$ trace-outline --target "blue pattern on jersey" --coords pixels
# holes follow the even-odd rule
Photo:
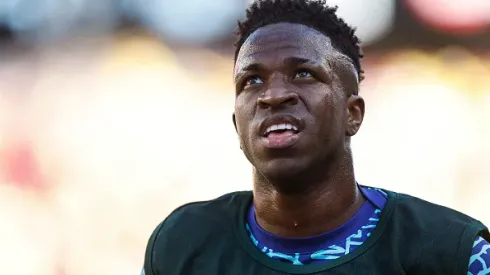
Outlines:
[[[332,245],[323,250],[316,251],[310,254],[302,254],[298,253],[290,254],[278,252],[273,248],[269,248],[261,245],[259,240],[253,235],[248,224],[245,225],[252,241],[261,251],[271,258],[286,261],[296,265],[301,265],[313,263],[318,263],[339,258],[353,251],[358,247],[362,245],[364,241],[368,239],[372,232],[375,228],[381,214],[382,210],[376,209],[373,215],[369,218],[369,222],[358,230],[357,233],[351,235],[344,241],[336,245]],[[472,251],[472,255],[470,258],[467,275],[490,275],[490,243],[479,236],[475,240]],[[387,195],[383,190],[376,188],[366,187],[366,189],[379,191],[385,198]]]
[[[472,256],[470,257],[469,270],[468,275],[486,275],[490,274],[490,243],[485,240],[481,237],[478,237],[474,243],[472,252]]]
[[[327,249],[318,251],[311,254],[310,258],[314,260],[328,260],[340,258],[342,256],[346,255],[354,250],[362,244],[371,234],[379,220],[379,218],[381,211],[380,209],[376,209],[374,215],[369,219],[369,223],[363,226],[354,234],[350,236],[343,242],[336,245],[329,246]]]
[[[363,226],[355,233],[346,238],[343,242],[330,246],[323,250],[316,251],[312,253],[298,253],[290,254],[279,252],[274,249],[262,245],[252,233],[248,224],[246,226],[252,241],[258,248],[260,250],[270,257],[281,260],[290,262],[296,265],[301,265],[335,259],[348,254],[353,251],[363,243],[371,234],[379,220],[381,209],[376,209],[374,214],[369,219],[367,224]]]

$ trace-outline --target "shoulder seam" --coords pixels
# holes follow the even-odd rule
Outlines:
[[[478,231],[474,230],[476,231],[471,235],[473,235],[471,245],[473,245],[474,241],[486,228],[481,222],[477,220],[473,220],[473,221],[468,222],[462,234],[461,235],[457,250],[455,256],[456,254],[456,259],[457,259],[457,255],[461,255],[462,253],[461,252],[463,244],[465,238],[468,233],[468,230],[474,229],[478,229]],[[470,261],[471,253],[468,255],[468,259],[466,259],[466,261],[461,262],[457,260],[456,260],[456,270],[461,269],[466,270],[467,273],[469,271],[467,270],[469,261]]]
[[[467,230],[469,230],[471,223],[468,223],[462,233],[460,237],[457,249],[455,254],[454,255],[456,260],[455,263],[455,269],[457,272],[459,268],[465,268],[459,266],[463,264],[458,260],[457,260],[463,245],[464,240],[463,240],[465,233],[466,235]],[[466,263],[466,267],[468,264],[469,263]],[[466,261],[469,262],[469,259]]]

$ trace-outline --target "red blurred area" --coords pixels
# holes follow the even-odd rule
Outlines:
[[[412,10],[417,18],[425,24],[439,31],[447,33],[463,35],[473,35],[485,31],[490,24],[490,6],[486,0],[405,0],[406,5]]]
[[[15,185],[21,188],[24,188],[40,190],[45,187],[45,183],[41,174],[40,171],[37,159],[32,146],[29,142],[23,141],[17,141],[5,146],[0,156],[0,161],[1,165],[0,170],[0,175],[4,182]]]

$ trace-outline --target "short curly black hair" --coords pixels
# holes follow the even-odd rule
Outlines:
[[[336,15],[337,7],[328,7],[325,0],[258,0],[250,5],[246,12],[246,19],[238,23],[238,27],[236,32],[238,39],[235,45],[235,51],[234,60],[236,62],[240,48],[249,36],[256,30],[267,25],[284,22],[301,24],[315,29],[328,36],[331,40],[334,47],[352,60],[353,64],[358,72],[359,82],[364,78],[364,73],[361,67],[361,60],[363,56],[360,46],[360,40],[355,34],[355,30],[348,25],[340,18]]]

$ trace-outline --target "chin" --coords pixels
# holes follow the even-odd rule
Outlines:
[[[301,179],[308,169],[309,165],[302,160],[296,159],[289,159],[276,159],[267,161],[267,162],[256,165],[254,165],[256,171],[260,173],[266,179],[271,182],[294,182]]]

